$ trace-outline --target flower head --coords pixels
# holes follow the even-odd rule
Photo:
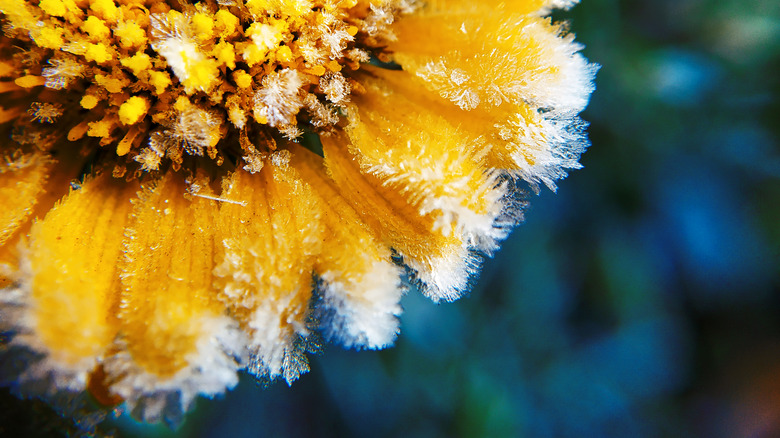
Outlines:
[[[142,420],[175,419],[198,394],[212,396],[234,386],[242,368],[260,377],[293,380],[308,369],[306,352],[316,347],[318,336],[355,348],[382,348],[392,343],[399,328],[402,263],[423,292],[435,301],[458,299],[478,266],[480,254],[490,254],[519,218],[517,181],[554,186],[587,145],[578,115],[588,101],[596,68],[583,58],[572,36],[543,16],[553,7],[569,7],[574,1],[513,0],[494,4],[454,0],[257,0],[168,4],[146,0],[0,0],[4,36],[0,40],[0,130],[6,138],[0,145],[0,288],[2,327],[14,335],[5,353],[30,352],[11,384],[26,396],[88,390],[105,405],[123,401]],[[302,141],[318,135],[322,143]]]

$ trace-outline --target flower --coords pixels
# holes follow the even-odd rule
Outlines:
[[[513,0],[494,4],[455,0],[257,0],[168,4],[143,0],[0,0],[4,36],[0,41],[0,128],[8,139],[2,143],[0,245],[2,326],[13,335],[4,354],[24,356],[11,383],[22,395],[89,392],[106,406],[123,402],[145,421],[177,418],[197,395],[213,396],[233,387],[242,368],[261,378],[294,380],[309,368],[305,353],[316,348],[318,335],[351,348],[380,348],[390,345],[398,332],[403,264],[422,292],[435,301],[457,299],[466,289],[483,253],[489,255],[520,217],[519,181],[524,180],[536,191],[541,182],[552,189],[588,145],[578,114],[588,101],[596,68],[582,57],[572,36],[544,16],[554,7],[570,7],[575,1]]]

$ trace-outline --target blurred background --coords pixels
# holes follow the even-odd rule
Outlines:
[[[591,147],[581,158],[585,169],[572,172],[555,194],[531,195],[525,223],[513,232],[494,258],[488,260],[470,295],[454,303],[435,305],[414,291],[403,299],[402,331],[395,347],[384,351],[345,351],[332,345],[312,360],[312,370],[289,388],[282,382],[263,388],[245,375],[237,388],[219,400],[200,400],[179,430],[137,424],[124,417],[103,426],[118,437],[294,437],[317,436],[366,437],[780,437],[780,76],[780,1],[768,0],[585,0],[571,11],[555,13],[555,20],[567,20],[590,61],[601,64],[596,91],[583,117],[590,122]],[[12,400],[6,391],[0,394],[6,418],[19,425],[0,429],[18,436],[63,436],[61,424],[47,418],[45,406]]]

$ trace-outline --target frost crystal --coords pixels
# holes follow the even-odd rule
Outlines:
[[[304,104],[312,119],[312,124],[316,127],[323,127],[333,125],[338,122],[339,117],[335,110],[330,106],[323,104],[314,94],[307,94],[304,100]]]
[[[348,33],[345,29],[330,29],[326,28],[322,30],[321,37],[324,44],[330,51],[330,56],[336,60],[347,47],[347,43],[353,41],[353,36]]]
[[[46,78],[45,86],[56,90],[63,89],[69,86],[71,82],[84,76],[86,69],[84,65],[77,60],[63,54],[62,57],[54,58],[48,60],[49,67],[45,67],[42,71],[42,76]]]
[[[29,108],[28,112],[32,117],[34,121],[38,121],[42,123],[54,123],[63,113],[63,109],[62,105],[55,103],[51,103],[33,102]]]
[[[333,103],[339,105],[348,102],[348,97],[351,91],[351,87],[344,76],[339,73],[328,73],[324,75],[320,81],[320,87],[325,94],[328,100]]]
[[[285,69],[278,72],[274,72],[266,76],[262,82],[262,87],[254,96],[254,119],[259,120],[266,120],[268,124],[273,127],[292,124],[295,116],[303,105],[303,102],[299,95],[303,83],[296,69]]]
[[[192,155],[202,156],[205,149],[214,143],[216,132],[222,123],[221,117],[217,113],[204,110],[195,106],[189,106],[178,113],[178,116],[167,133],[175,139],[181,142],[186,152]]]

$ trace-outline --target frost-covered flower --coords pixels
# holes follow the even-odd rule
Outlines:
[[[465,290],[482,254],[490,254],[520,216],[516,185],[523,179],[536,191],[541,182],[553,189],[587,145],[578,114],[588,101],[596,68],[582,57],[572,36],[545,17],[551,8],[572,6],[572,0],[509,0],[489,3],[464,0],[241,0],[163,3],[151,0],[0,0],[4,36],[0,40],[0,206],[0,322],[12,340],[1,348],[16,372],[9,383],[24,396],[88,391],[104,404],[124,403],[142,420],[175,419],[198,394],[212,396],[234,386],[242,369],[262,378],[293,380],[308,369],[306,354],[321,336],[350,348],[380,348],[390,345],[398,333],[403,266],[425,295],[436,301],[457,299]]]

